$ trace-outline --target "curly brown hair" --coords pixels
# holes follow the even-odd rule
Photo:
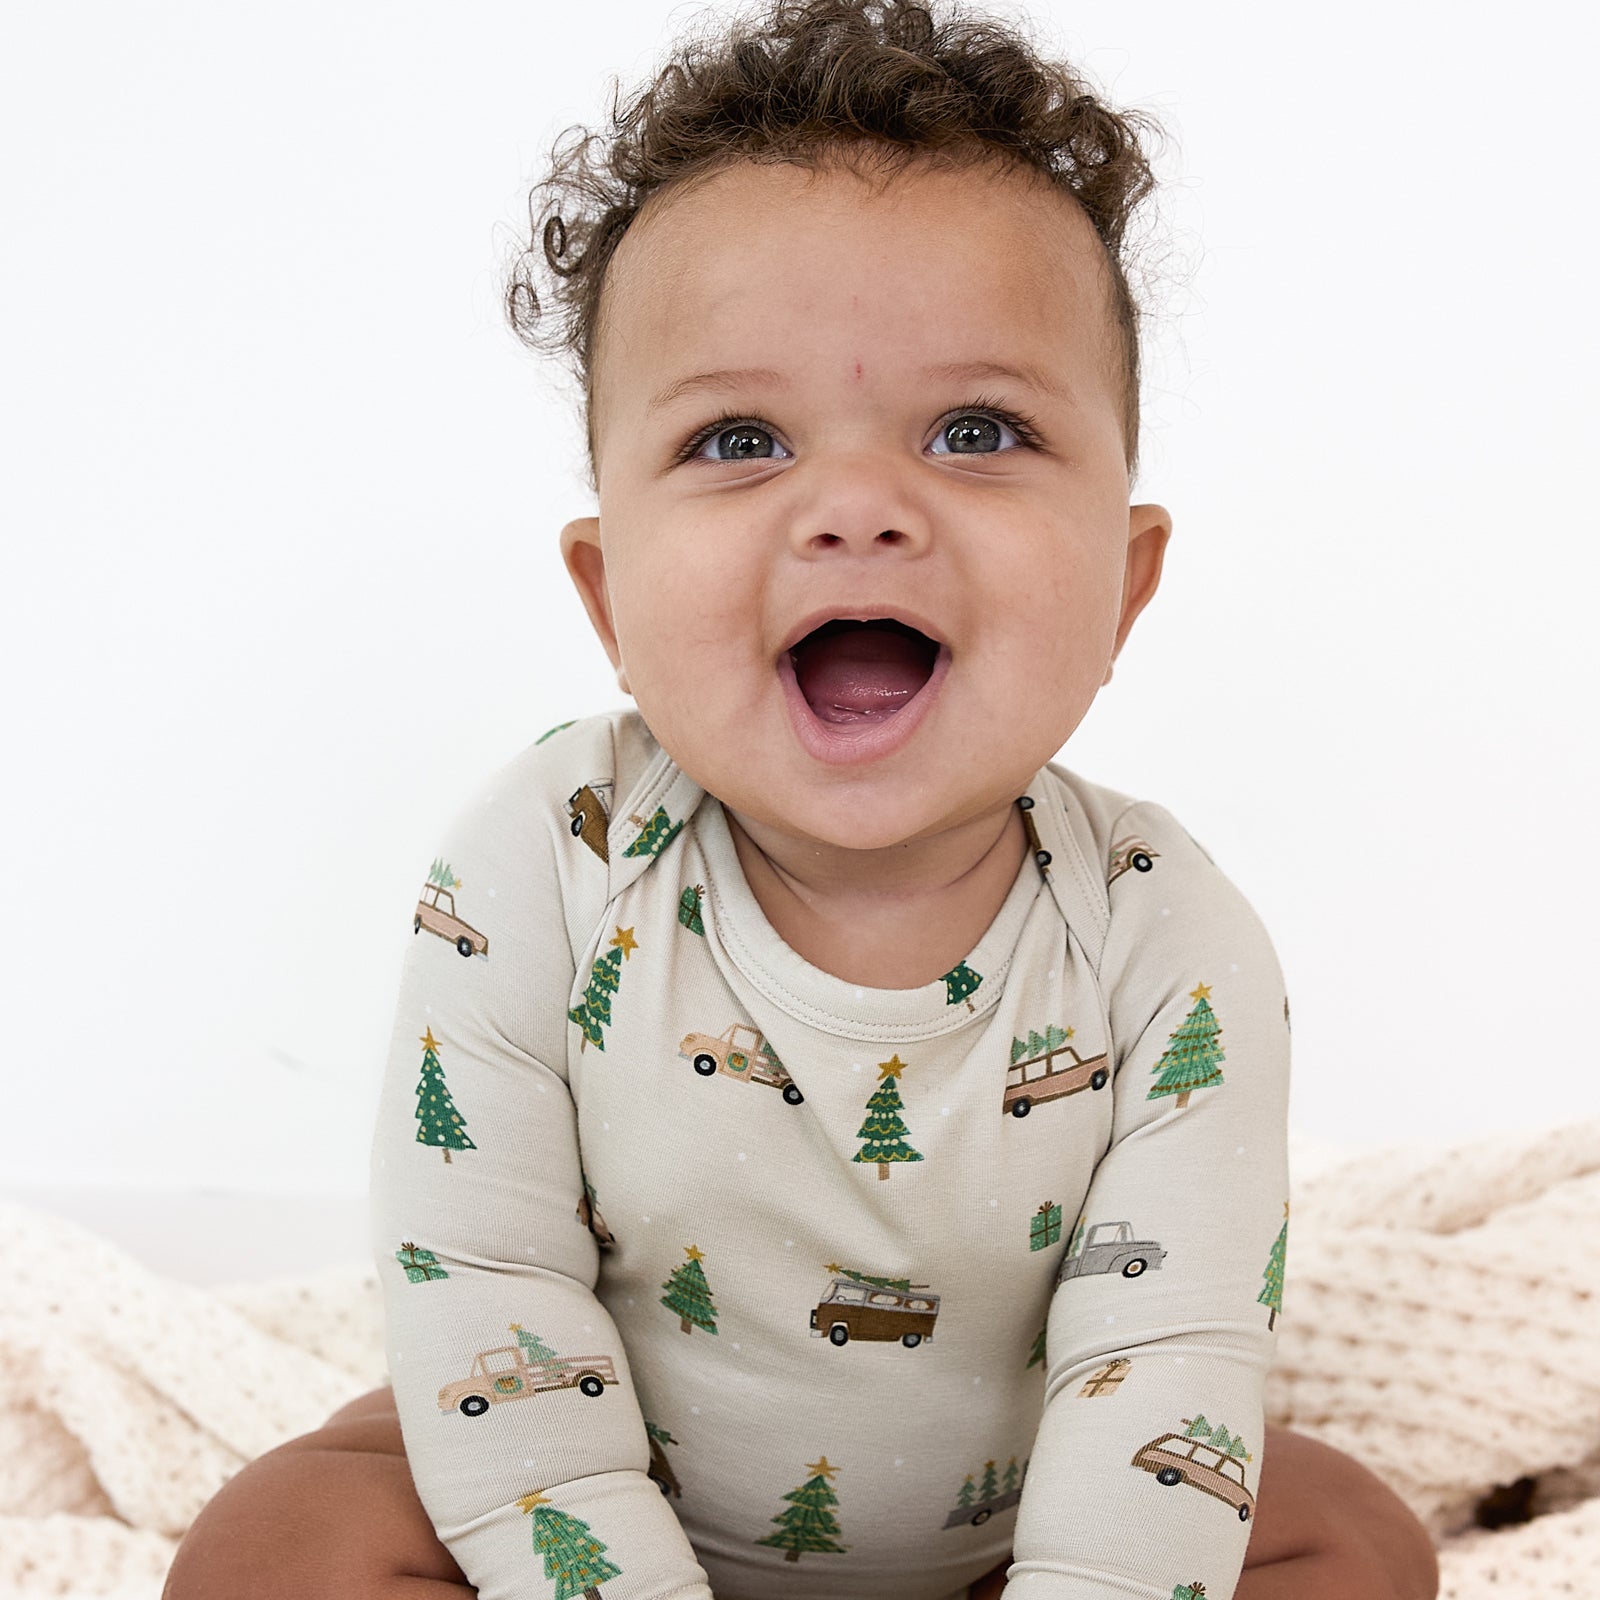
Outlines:
[[[1141,128],[1163,137],[1163,128],[1142,111],[1115,112],[1065,63],[1046,61],[1026,35],[989,17],[936,14],[941,0],[769,0],[760,14],[713,13],[708,33],[684,39],[654,79],[622,105],[613,79],[611,125],[602,133],[571,125],[554,139],[549,173],[529,194],[530,235],[509,269],[503,304],[516,335],[528,348],[569,361],[582,388],[590,490],[597,493],[594,370],[605,271],[623,235],[645,203],[668,185],[701,181],[737,161],[786,162],[812,169],[831,159],[856,169],[864,155],[887,180],[914,161],[1019,167],[1037,173],[1083,208],[1104,246],[1116,332],[1126,461],[1130,482],[1138,472],[1141,315],[1124,271],[1129,218],[1156,182],[1138,137]],[[547,298],[556,317],[543,326]],[[541,295],[541,267],[551,280]]]

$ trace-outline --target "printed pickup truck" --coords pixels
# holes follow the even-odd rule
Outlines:
[[[487,955],[488,938],[456,916],[453,892],[429,883],[421,892],[414,917],[414,934],[425,928],[454,944],[463,957],[479,954]]]
[[[1070,1278],[1112,1272],[1131,1278],[1141,1275],[1148,1269],[1160,1269],[1167,1250],[1154,1241],[1135,1240],[1129,1221],[1098,1223],[1089,1229],[1083,1248],[1076,1254],[1064,1257],[1057,1279],[1058,1284]],[[1102,1237],[1110,1230],[1110,1238]]]
[[[1140,1447],[1130,1463],[1153,1473],[1159,1483],[1169,1486],[1184,1482],[1201,1489],[1235,1507],[1240,1521],[1249,1521],[1256,1500],[1244,1483],[1243,1463],[1236,1457],[1229,1456],[1198,1438],[1189,1438],[1177,1432],[1169,1432]]]
[[[478,1354],[471,1377],[445,1385],[437,1394],[440,1412],[458,1410],[467,1417],[481,1416],[493,1404],[524,1399],[538,1393],[573,1387],[591,1398],[602,1394],[605,1386],[619,1383],[611,1357],[603,1355],[530,1362],[521,1348],[507,1347]]]
[[[804,1097],[789,1075],[770,1044],[755,1027],[735,1023],[717,1037],[691,1032],[680,1044],[679,1055],[691,1061],[697,1073],[708,1076],[720,1073],[748,1081],[779,1088],[786,1102],[792,1105],[800,1104]]]

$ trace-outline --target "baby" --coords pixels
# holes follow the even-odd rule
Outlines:
[[[201,1517],[175,1562],[167,1596],[360,1594],[666,1600],[953,1600],[1005,1591],[1038,1600],[1380,1600],[1437,1593],[1427,1535],[1372,1475],[1332,1449],[1264,1425],[1263,1390],[1283,1313],[1288,1217],[1289,1002],[1269,938],[1247,902],[1172,814],[1055,765],[1157,587],[1172,524],[1163,506],[1127,503],[1138,460],[1138,324],[1119,253],[1128,214],[1152,182],[1134,127],[1005,26],[868,0],[784,0],[684,55],[551,180],[540,239],[582,378],[597,515],[562,530],[566,568],[634,706],[554,728],[493,776],[428,854],[373,1141],[371,1216],[394,1398],[387,1447],[337,1436],[380,1417],[362,1405],[254,1464]],[[527,337],[548,308],[520,266],[509,303]],[[390,1476],[317,1476],[312,1461],[380,1459]]]

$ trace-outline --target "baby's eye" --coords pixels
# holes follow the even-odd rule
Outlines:
[[[943,452],[935,448],[935,453],[963,454],[998,453],[1000,436],[1004,433],[1010,434],[1017,443],[1024,443],[1020,430],[996,417],[980,413],[966,413],[951,419],[941,430],[934,444],[944,443],[947,447]]]
[[[732,461],[775,458],[775,452],[783,449],[766,429],[752,423],[741,422],[704,435],[691,449],[692,455],[716,461]],[[716,451],[708,456],[704,454],[706,446],[716,446]]]

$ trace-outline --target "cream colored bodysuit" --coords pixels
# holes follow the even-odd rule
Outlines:
[[[1034,850],[979,945],[938,981],[910,990],[861,988],[808,964],[768,924],[740,869],[724,809],[670,761],[632,710],[567,723],[509,762],[447,830],[419,897],[373,1142],[371,1227],[385,1298],[386,1346],[408,1460],[423,1505],[482,1600],[953,1600],[1012,1549],[1011,1600],[1229,1600],[1241,1570],[1262,1462],[1264,1380],[1276,1343],[1287,1237],[1288,1007],[1278,960],[1254,910],[1170,814],[1048,765],[1021,798]]]

